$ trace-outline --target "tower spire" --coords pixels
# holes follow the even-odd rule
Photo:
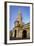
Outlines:
[[[16,25],[19,25],[19,23],[21,27],[22,25],[22,14],[20,9],[19,8],[18,13],[16,20]]]
[[[18,12],[18,15],[21,15],[21,10],[19,8]]]
[[[20,9],[19,8],[18,13],[17,20],[20,21],[22,21],[22,14]]]

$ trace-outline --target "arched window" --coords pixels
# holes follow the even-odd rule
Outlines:
[[[23,30],[22,34],[22,38],[25,39],[27,38],[27,31],[25,30]]]
[[[16,38],[16,31],[15,29],[15,33],[14,37]]]

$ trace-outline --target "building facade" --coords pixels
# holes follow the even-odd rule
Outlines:
[[[30,38],[30,28],[29,27],[27,27],[28,25],[26,25],[24,26],[24,24],[23,24],[23,17],[22,17],[22,14],[20,10],[18,11],[18,14],[16,18],[16,20],[14,24],[16,25],[14,27],[13,29],[12,35],[10,34],[11,37],[24,39],[23,38]],[[30,26],[30,25],[29,25]],[[29,29],[28,29],[29,28]],[[29,34],[28,33],[29,33]]]

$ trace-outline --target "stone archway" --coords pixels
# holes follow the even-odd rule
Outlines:
[[[25,39],[27,38],[27,31],[25,30],[23,30],[22,34],[22,38]]]

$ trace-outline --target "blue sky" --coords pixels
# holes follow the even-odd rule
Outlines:
[[[22,20],[25,24],[29,22],[30,20],[30,7],[24,6],[10,6],[9,11],[10,9],[10,15],[9,22],[10,20],[9,25],[10,30],[12,30],[14,26],[14,23],[18,14],[19,8],[22,13],[22,16],[23,20]]]

